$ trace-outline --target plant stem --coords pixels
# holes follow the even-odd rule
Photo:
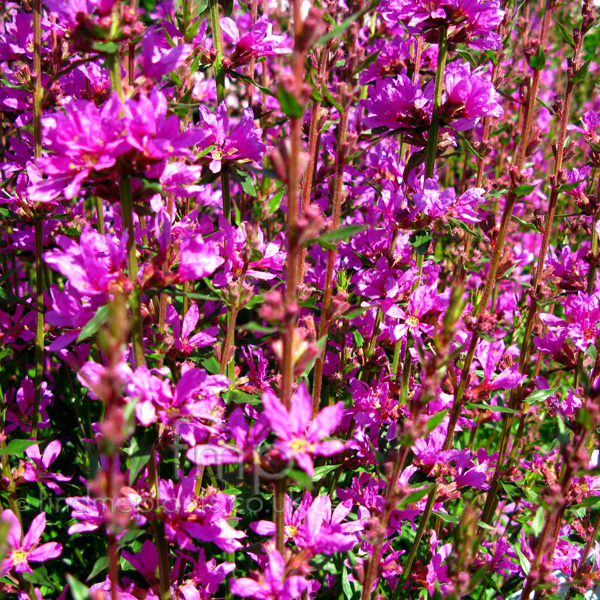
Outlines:
[[[319,123],[322,103],[314,98],[312,106],[309,130],[308,147],[307,153],[308,157],[303,183],[302,192],[302,201],[300,209],[300,216],[303,216],[310,203],[311,196],[313,191],[315,180],[318,157]],[[329,45],[321,51],[318,65],[317,82],[321,83],[326,81],[328,71],[327,67],[329,51]],[[298,280],[299,284],[303,284],[305,273],[305,260],[307,252],[307,247],[302,247],[300,251],[298,274]]]
[[[44,358],[44,315],[43,292],[44,286],[43,277],[44,273],[43,264],[43,230],[44,224],[42,215],[37,215],[34,222],[35,234],[36,290],[36,327],[35,350],[35,388],[31,435],[33,439],[37,439],[38,430],[39,410],[41,399],[41,387],[43,380]],[[38,159],[42,154],[41,121],[42,103],[41,74],[41,34],[42,0],[34,0],[33,11],[34,46],[34,64],[35,84],[33,98],[34,155]]]
[[[287,197],[287,253],[285,303],[286,318],[283,345],[281,399],[286,409],[290,410],[294,378],[294,369],[293,350],[297,317],[297,297],[299,248],[297,229],[298,209],[299,162],[301,149],[302,118],[290,117],[291,149],[288,168]],[[293,69],[297,90],[302,89],[305,51],[301,46],[303,29],[303,22],[301,12],[301,0],[292,0],[294,21],[294,40]],[[274,506],[276,530],[276,546],[279,551],[283,553],[284,527],[283,509],[285,500],[286,480],[276,481],[274,500]]]
[[[131,296],[132,341],[135,366],[137,367],[145,365],[145,361],[143,341],[143,323],[141,311],[141,290],[137,278],[138,270],[135,237],[135,231],[133,221],[133,203],[131,183],[131,177],[127,175],[121,175],[119,188],[120,190],[121,210],[123,223],[123,228],[128,232],[127,245],[128,275],[133,285]]]
[[[435,171],[435,167],[440,125],[438,117],[438,110],[441,104],[441,99],[443,88],[443,83],[447,54],[447,25],[442,25],[439,29],[438,63],[436,68],[434,99],[432,110],[432,120],[428,132],[426,155],[425,178],[433,178]]]
[[[214,67],[217,96],[217,104],[220,105],[225,99],[225,70],[223,66],[221,32],[218,0],[210,0],[210,11],[211,25],[213,33],[213,44],[216,51],[216,57],[214,63]],[[229,173],[224,168],[221,172],[221,182],[223,201],[223,217],[230,223],[232,217]]]
[[[379,520],[379,538],[373,546],[373,550],[369,558],[362,590],[362,600],[369,600],[372,595],[372,587],[378,575],[381,564],[381,559],[383,544],[385,540],[390,515],[396,505],[397,485],[398,478],[403,469],[406,458],[408,454],[408,447],[402,446],[397,453],[393,465],[392,470],[387,488],[384,507]]]
[[[169,552],[164,528],[164,524],[160,519],[156,518],[152,523],[153,535],[157,550],[159,560],[158,561],[159,580],[160,596],[161,600],[171,600]],[[154,443],[152,448],[148,471],[149,481],[157,507],[160,507],[160,502],[158,482],[158,473],[156,459],[156,447]]]
[[[228,318],[226,336],[222,346],[221,353],[220,369],[219,373],[222,375],[225,374],[228,365],[233,356],[235,337],[235,330],[237,318],[240,309],[236,306],[233,306],[228,312]]]
[[[124,95],[121,78],[121,73],[120,56],[118,52],[116,53],[106,55],[106,61],[110,80],[113,91],[117,93],[122,102],[124,101]]]
[[[105,235],[105,224],[103,210],[102,199],[98,196],[96,196],[95,199],[96,213],[97,217],[98,231],[101,235]]]
[[[223,67],[222,54],[222,47],[221,32],[219,12],[219,5],[218,0],[209,0],[211,24],[213,35],[213,43],[216,54],[214,65],[215,76],[217,89],[217,101],[219,105],[225,99],[225,72]]]
[[[566,135],[574,86],[570,77],[566,90],[558,140],[556,146],[556,150],[554,170],[552,177],[552,188],[544,228],[544,232],[532,283],[533,295],[530,302],[519,359],[519,371],[523,374],[529,358],[529,349],[531,341],[531,336],[538,309],[537,298],[545,264],[545,260],[549,244],[559,193],[559,177],[562,172],[562,165]],[[487,524],[493,513],[497,500],[497,494],[499,487],[499,479],[505,467],[505,462],[514,415],[509,413],[504,421],[499,444],[498,458],[482,514],[482,521]],[[535,70],[529,97],[530,102],[525,117],[525,122],[531,124],[533,115],[532,103],[534,102],[542,70]],[[553,0],[547,0],[542,29],[542,49],[546,46],[548,38],[548,32],[554,6]],[[511,391],[509,403],[509,407],[515,409],[521,396],[522,386]],[[526,144],[522,138],[519,156],[519,168],[521,168],[525,158]],[[579,56],[583,39],[582,34],[574,51],[575,59]],[[523,136],[527,142],[529,136]],[[481,535],[486,535],[482,530]],[[522,414],[521,419],[526,418]]]
[[[331,322],[331,307],[333,288],[333,275],[337,253],[337,245],[332,249],[328,250],[324,292],[319,330],[319,340],[325,339],[323,352],[316,360],[312,400],[313,418],[319,411],[324,364],[327,348],[327,339]],[[344,196],[344,186],[343,179],[346,154],[345,148],[349,112],[348,108],[342,112],[340,119],[336,152],[336,160],[334,190],[332,201],[333,209],[331,231],[338,230],[341,216],[341,208]]]
[[[43,299],[44,283],[43,278],[44,274],[43,265],[43,220],[41,216],[37,216],[35,222],[36,273],[36,327],[35,350],[35,390],[31,434],[32,439],[37,439],[38,433],[39,411],[41,400],[41,387],[43,382],[44,360],[44,308]]]

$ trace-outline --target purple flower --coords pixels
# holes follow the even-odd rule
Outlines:
[[[447,121],[452,121],[453,128],[459,131],[463,131],[474,128],[481,117],[500,117],[505,113],[499,102],[500,96],[490,81],[481,76],[476,70],[472,72],[469,64],[456,61],[447,65],[445,73],[445,96],[440,111],[440,118]]]
[[[253,464],[257,457],[257,449],[259,445],[268,435],[269,429],[264,419],[259,418],[252,426],[248,425],[241,408],[237,407],[231,414],[228,420],[228,429],[234,445],[220,444],[205,444],[196,446],[187,451],[187,457],[196,464],[203,465],[234,464],[241,462]]]
[[[505,353],[505,346],[502,341],[492,342],[483,339],[477,344],[476,356],[480,363],[484,373],[484,382],[475,388],[479,391],[487,390],[510,389],[515,388],[523,382],[526,377],[520,374],[517,363],[504,369],[501,373],[495,376],[494,374]]]
[[[192,51],[192,47],[188,44],[183,44],[172,46],[169,44],[163,32],[161,36],[155,27],[151,27],[145,32],[142,41],[142,64],[143,74],[147,77],[158,80],[164,75],[178,68],[190,55]]]
[[[543,323],[547,324],[552,331],[559,332],[564,331],[568,337],[574,342],[576,347],[583,352],[586,352],[589,346],[594,343],[600,331],[600,294],[596,293],[590,296],[579,291],[578,294],[569,296],[564,302],[565,319],[563,319],[550,313],[542,313],[539,318]]]
[[[295,459],[300,467],[311,477],[314,473],[313,456],[330,456],[343,450],[345,446],[340,440],[321,441],[325,438],[329,437],[340,423],[344,412],[344,406],[341,402],[325,408],[312,420],[312,400],[305,385],[301,384],[292,398],[290,411],[288,411],[276,395],[271,391],[265,391],[262,396],[264,408],[264,413],[278,439],[278,447],[285,460]]]
[[[410,332],[414,340],[418,343],[422,343],[421,333],[432,335],[434,328],[431,323],[432,319],[436,319],[447,308],[449,300],[448,291],[443,294],[437,294],[437,282],[430,285],[418,287],[411,295],[405,310],[398,307],[392,307],[388,313],[392,317],[400,319],[400,323],[393,329],[393,339],[398,340],[404,338]]]
[[[361,520],[342,523],[352,510],[353,503],[350,499],[340,503],[332,512],[331,499],[328,495],[314,497],[307,491],[296,511],[292,511],[292,500],[286,495],[284,519],[285,527],[285,537],[288,541],[292,541],[297,547],[308,550],[314,555],[321,554],[329,555],[339,552],[347,552],[355,546],[359,540],[355,534],[363,529],[365,523]],[[251,528],[260,535],[274,536],[276,532],[275,523],[268,521],[259,521],[251,524]]]
[[[46,527],[46,513],[42,512],[34,518],[29,530],[21,542],[21,525],[16,515],[9,508],[3,511],[1,519],[8,527],[4,551],[6,556],[0,568],[0,576],[5,576],[13,569],[18,573],[29,573],[33,572],[28,562],[43,562],[59,557],[62,551],[62,544],[51,542],[39,545],[40,540]]]
[[[56,240],[61,249],[53,249],[44,253],[44,259],[47,264],[64,275],[69,281],[73,288],[83,295],[90,296],[107,294],[112,290],[130,283],[121,269],[126,259],[126,246],[127,232],[123,233],[120,241],[109,235],[103,236],[93,230],[90,226],[86,226],[82,232],[78,243],[68,237],[59,235]]]
[[[218,492],[209,493],[201,497],[197,496],[194,490],[196,483],[195,470],[177,484],[170,480],[159,480],[159,495],[162,501],[161,510],[166,520],[165,527],[165,532],[170,542],[186,550],[195,550],[193,540],[204,542],[211,542],[227,552],[233,552],[243,546],[238,540],[245,538],[246,534],[233,528],[230,523],[235,505],[235,500],[234,496]]]
[[[189,355],[195,349],[209,346],[215,343],[217,338],[215,337],[218,332],[218,327],[210,327],[192,335],[194,330],[198,323],[200,316],[199,310],[197,304],[192,304],[181,323],[179,316],[176,310],[172,305],[168,305],[166,318],[168,323],[172,326],[175,348],[183,354]]]
[[[222,31],[231,41],[235,46],[233,51],[229,57],[230,68],[234,69],[246,64],[253,58],[267,56],[288,54],[292,52],[291,48],[285,47],[286,37],[279,35],[274,35],[272,31],[273,27],[265,14],[254,23],[250,32],[241,35],[237,26],[231,18],[227,17],[221,18],[220,22]]]
[[[431,120],[432,104],[432,95],[429,91],[423,92],[419,86],[413,84],[406,75],[401,75],[392,82],[376,81],[374,90],[370,90],[369,97],[363,104],[370,115],[364,119],[365,126],[370,128],[385,127],[392,129],[428,128]]]
[[[185,156],[191,159],[194,155],[187,149],[199,141],[203,134],[198,129],[192,129],[180,134],[180,122],[178,117],[173,114],[167,116],[168,106],[166,95],[154,89],[149,95],[141,95],[137,101],[132,99],[125,102],[124,112],[127,123],[126,138],[130,146],[138,151],[136,160],[142,163],[147,162],[151,164],[171,156]]]
[[[73,476],[67,476],[57,473],[53,473],[49,472],[49,468],[59,455],[62,449],[60,441],[54,440],[48,444],[42,456],[40,453],[39,445],[35,444],[25,450],[27,457],[31,460],[33,464],[27,462],[23,475],[23,479],[30,482],[37,481],[44,483],[57,494],[63,493],[61,489],[55,481],[63,482],[71,480]]]
[[[54,155],[37,159],[37,164],[43,174],[47,175],[48,179],[30,186],[28,192],[30,201],[46,202],[56,198],[62,194],[66,199],[71,199],[80,191],[82,183],[92,172],[99,172],[114,166],[117,158],[128,151],[131,147],[124,134],[126,123],[121,117],[122,104],[119,98],[115,95],[98,110],[94,102],[79,100],[72,100],[64,105],[64,112],[56,112],[43,118],[44,146],[53,151]]]
[[[196,234],[183,240],[181,244],[181,248],[179,274],[179,281],[183,282],[201,279],[211,274],[226,261],[220,256],[216,244],[212,241],[206,241],[201,234]]]
[[[234,228],[222,215],[219,219],[219,231],[212,237],[221,247],[221,253],[226,260],[223,270],[214,277],[214,284],[218,287],[224,287],[245,271],[246,276],[261,280],[271,280],[277,277],[276,272],[282,272],[285,258],[285,253],[281,251],[279,243],[273,242],[265,243],[263,231],[258,227],[248,227],[247,223],[243,223],[240,227]]]
[[[249,108],[243,110],[240,120],[236,126],[229,133],[229,119],[226,105],[223,101],[218,107],[215,114],[210,113],[202,103],[199,108],[203,124],[201,128],[202,138],[198,143],[199,148],[205,150],[213,146],[206,155],[210,160],[209,169],[214,173],[219,173],[222,169],[223,165],[244,163],[256,161],[260,161],[267,149],[261,138],[262,130],[255,127],[253,111]]]
[[[449,26],[448,39],[450,44],[463,43],[475,48],[484,49],[497,49],[501,47],[501,40],[495,30],[502,20],[505,12],[500,9],[500,4],[498,0],[387,0],[382,8],[382,14],[385,19],[392,22],[400,21],[406,25],[412,34],[426,33],[426,40],[437,43],[437,33],[436,29],[443,25]]]
[[[281,555],[277,550],[270,550],[268,554],[268,562],[262,572],[256,573],[256,579],[245,578],[233,579],[230,584],[230,591],[235,595],[245,598],[252,598],[256,600],[292,600],[300,597],[307,588],[309,584],[307,580],[300,576],[287,576],[285,564]]]

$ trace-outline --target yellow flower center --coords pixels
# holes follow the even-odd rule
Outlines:
[[[22,550],[15,550],[12,555],[12,559],[14,564],[18,564],[23,563],[27,561],[27,553]]]
[[[310,452],[313,447],[306,439],[300,438],[294,438],[289,444],[292,451],[300,453],[303,452]]]
[[[410,329],[414,329],[418,327],[420,323],[419,319],[417,317],[413,316],[409,316],[407,320],[407,323]]]
[[[289,525],[290,526],[285,526],[285,534],[289,537],[294,537],[298,534],[298,530],[297,527]]]

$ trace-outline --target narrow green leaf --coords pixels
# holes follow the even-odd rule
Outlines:
[[[280,85],[277,91],[277,97],[279,101],[282,112],[289,117],[301,118],[304,114],[304,108],[292,93],[286,90]]]
[[[318,243],[323,247],[327,249],[331,249],[335,248],[335,243],[346,239],[360,232],[364,231],[367,227],[363,225],[350,225],[325,233],[315,240]]]
[[[109,305],[104,305],[99,307],[95,314],[82,329],[75,343],[79,343],[87,339],[97,333],[106,322],[109,315]]]
[[[15,456],[19,457],[23,455],[25,450],[29,447],[41,443],[34,440],[14,439],[9,442],[4,448],[0,449],[0,455],[4,455]]]
[[[90,597],[89,590],[87,586],[68,573],[67,572],[66,577],[71,593],[73,600],[88,600]]]

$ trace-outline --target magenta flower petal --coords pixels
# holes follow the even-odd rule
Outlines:
[[[30,552],[27,559],[36,562],[41,562],[52,559],[56,558],[61,555],[62,549],[62,545],[58,543],[54,542],[49,542],[38,547]]]

